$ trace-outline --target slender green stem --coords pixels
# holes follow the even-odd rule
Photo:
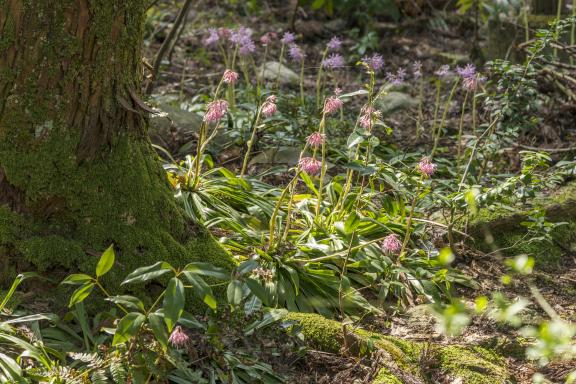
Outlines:
[[[423,109],[423,101],[424,85],[424,81],[423,77],[421,77],[419,83],[419,107],[417,124],[416,129],[416,137],[419,138],[422,132],[423,128],[423,122],[424,118]]]
[[[321,85],[323,69],[323,63],[325,59],[328,52],[328,48],[326,48],[323,52],[320,62],[317,75],[316,84],[316,105],[317,109],[320,108],[321,100]]]
[[[443,114],[434,139],[434,144],[431,153],[430,158],[433,159],[444,127],[449,109],[450,109],[450,104],[452,100],[458,85],[459,85],[460,79],[458,76],[452,88],[448,98],[445,104]]]
[[[281,68],[285,50],[285,45],[286,44],[282,43],[281,48],[278,65],[276,76],[275,85],[274,89],[279,89],[280,77]]]
[[[573,48],[576,42],[576,22],[574,19],[572,22],[570,40],[570,46]],[[576,19],[576,0],[573,0],[572,5],[572,17]],[[570,59],[569,60],[571,65],[574,65],[574,59],[573,55],[570,55]]]
[[[469,91],[465,92],[465,96],[461,109],[461,114],[457,139],[457,169],[459,169],[460,164],[461,160],[462,146],[462,140],[464,121],[465,114],[467,101],[469,96]]]
[[[107,291],[101,284],[98,280],[94,280],[94,281],[96,285],[102,292],[107,298],[111,297],[111,296]],[[117,307],[125,313],[129,313],[129,311],[121,305],[117,303],[115,303]]]
[[[273,212],[270,219],[269,224],[269,240],[268,247],[269,251],[275,250],[274,249],[275,234],[275,230],[276,220],[278,215],[284,198],[289,190],[291,185],[297,181],[300,174],[300,170],[299,167],[294,177],[283,190],[276,204]]]
[[[403,258],[405,254],[408,243],[410,239],[411,233],[412,220],[421,189],[423,181],[424,175],[421,175],[419,180],[418,185],[413,198],[408,218],[407,217],[405,237],[403,241],[401,250],[399,254],[399,260]]]
[[[319,217],[322,200],[322,191],[324,187],[324,180],[326,172],[326,140],[323,140],[321,150],[321,171],[320,175],[318,191],[317,196],[316,213],[316,217]],[[323,113],[322,118],[319,126],[319,130],[322,135],[325,135],[326,116],[324,112]]]
[[[304,85],[304,66],[305,60],[303,57],[301,61],[300,76],[300,99],[301,105],[303,108],[305,104]]]
[[[256,116],[252,125],[252,132],[251,137],[247,144],[247,150],[244,157],[240,175],[240,178],[243,178],[245,174],[247,167],[252,147],[255,140],[257,131],[262,109],[262,105],[258,109]]]

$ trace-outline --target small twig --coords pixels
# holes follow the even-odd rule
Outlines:
[[[179,13],[168,35],[162,44],[155,58],[153,66],[151,73],[151,77],[147,85],[145,90],[145,94],[150,95],[153,91],[162,60],[170,47],[172,41],[176,36],[181,24],[182,24],[186,17],[192,4],[192,0],[186,0]]]

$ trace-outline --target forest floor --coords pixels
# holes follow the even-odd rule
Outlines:
[[[222,9],[198,9],[191,13],[187,25],[172,53],[170,63],[162,72],[152,99],[160,100],[167,95],[177,94],[190,99],[213,88],[225,68],[201,47],[207,28],[228,25],[246,25],[254,30],[254,37],[273,30],[280,33],[289,26],[281,20],[286,9],[266,9],[257,17],[222,16],[227,13]],[[511,294],[524,295],[536,284],[553,309],[564,319],[575,321],[576,314],[576,250],[567,250],[559,260],[535,270],[533,274],[515,279],[512,284],[504,284],[502,279],[510,270],[504,265],[502,254],[488,254],[467,246],[462,249],[455,266],[477,282],[477,289],[459,288],[457,293],[464,302],[473,303],[475,297],[505,290]],[[422,305],[418,305],[403,313],[397,312],[377,317],[365,318],[361,323],[362,327],[384,334],[422,342],[481,345],[496,351],[505,357],[509,371],[518,383],[532,383],[532,376],[538,369],[537,365],[527,361],[523,355],[522,337],[513,327],[505,327],[484,316],[476,317],[459,337],[446,337],[439,332],[433,315]],[[378,35],[376,50],[385,57],[387,67],[394,68],[409,67],[414,60],[422,61],[424,67],[433,68],[439,62],[471,62],[470,53],[474,34],[470,19],[459,17],[449,17],[441,28],[431,29],[430,16],[423,16],[404,23],[376,22],[375,31]],[[305,359],[280,362],[275,368],[289,374],[295,383],[371,383],[377,372],[376,363],[369,359],[359,359],[321,351],[309,350]],[[520,138],[520,143],[527,146],[550,148],[560,147],[575,140],[576,130],[573,124],[576,114],[576,106],[568,103],[554,103],[545,109],[539,131]],[[306,46],[307,62],[319,62],[324,42],[334,34],[340,34],[347,47],[357,45],[358,40],[342,34],[346,20],[315,20],[311,18],[296,24],[301,43]],[[390,140],[401,149],[408,151],[430,145],[430,135],[416,135],[413,113],[392,113],[386,116],[389,124],[396,127]],[[196,137],[192,128],[178,124],[182,119],[175,119],[169,131],[162,134],[159,143],[175,152]],[[574,362],[548,364],[542,371],[551,382],[561,382],[574,367]],[[231,146],[218,153],[217,161],[233,169],[240,164],[239,148]],[[148,40],[147,55],[150,62],[168,28],[158,27],[156,38]],[[351,74],[345,73],[339,80],[345,93],[354,91],[358,86]],[[425,114],[433,114],[435,92],[429,88],[423,100],[431,100],[424,105]],[[520,165],[516,147],[512,147],[506,154],[512,171]],[[448,130],[457,130],[460,116],[452,112],[447,123]],[[316,68],[312,66],[306,70],[305,85],[314,84]],[[535,320],[543,315],[540,309],[531,307],[528,316]],[[419,90],[411,88],[401,88],[401,92],[414,97]],[[457,95],[453,103],[456,109],[462,95]],[[542,93],[552,92],[542,85]],[[296,93],[299,85],[293,84]]]

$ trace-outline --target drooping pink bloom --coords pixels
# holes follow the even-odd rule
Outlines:
[[[260,37],[260,42],[262,46],[266,46],[271,43],[272,40],[270,34],[268,33],[266,33]]]
[[[463,78],[463,88],[468,91],[476,91],[480,85],[481,84],[486,80],[486,78],[478,75],[474,75],[476,76],[467,77]]]
[[[281,38],[281,43],[287,45],[294,43],[296,38],[295,34],[292,33],[288,31],[284,33],[282,39]]]
[[[227,84],[234,84],[238,81],[239,77],[239,75],[238,73],[228,69],[224,72],[223,77],[223,82]]]
[[[396,234],[388,234],[384,239],[381,246],[382,251],[386,253],[397,254],[402,248],[402,242],[401,242]]]
[[[364,106],[361,110],[361,115],[359,120],[359,124],[364,128],[368,129],[372,127],[373,124],[373,120],[378,119],[381,117],[381,112],[376,110],[371,106]]]
[[[189,336],[184,332],[180,326],[176,326],[173,330],[168,340],[169,343],[173,346],[177,348],[182,348],[187,346],[190,340]]]
[[[380,70],[384,67],[384,61],[383,56],[377,53],[370,56],[371,57],[366,56],[361,60],[372,69],[372,71],[376,72]]]
[[[277,109],[276,100],[276,96],[274,95],[270,95],[263,104],[261,108],[261,112],[265,117],[269,117],[276,113]]]
[[[290,58],[295,62],[297,63],[301,63],[305,56],[299,46],[294,43],[290,44],[288,53]]]
[[[221,120],[226,114],[228,109],[228,105],[227,101],[223,100],[216,100],[211,102],[207,106],[207,111],[205,115],[203,120],[208,123],[217,122]]]
[[[219,39],[228,40],[231,38],[232,32],[233,31],[228,28],[224,27],[220,27],[218,30],[218,36],[221,38]]]
[[[324,106],[323,113],[326,114],[332,114],[342,108],[343,102],[339,97],[335,96],[331,96],[326,99]]]
[[[419,61],[415,61],[412,65],[412,72],[415,79],[419,79],[422,75],[422,63]]]
[[[328,50],[335,51],[337,51],[341,49],[342,45],[342,41],[337,37],[335,36],[331,38],[331,39],[327,44],[327,46]]]
[[[427,157],[423,157],[425,158],[422,158],[417,167],[419,172],[426,176],[431,176],[435,173],[437,166],[436,164],[432,163],[430,159]]]
[[[333,69],[344,67],[345,63],[344,58],[343,56],[337,53],[333,53],[328,57],[323,60],[322,65],[324,68]]]
[[[450,66],[448,65],[443,65],[434,73],[439,77],[445,77],[449,75],[450,73]]]
[[[322,145],[325,141],[325,135],[320,133],[321,132],[316,132],[311,135],[307,137],[307,142],[310,146],[314,147],[318,147]]]
[[[299,161],[299,165],[301,169],[310,175],[315,175],[319,173],[321,169],[322,165],[322,163],[318,160],[314,158],[310,157],[304,157]]]
[[[210,47],[215,45],[220,39],[217,28],[209,28],[208,31],[209,32],[209,36],[204,40],[204,44],[206,47]]]
[[[342,94],[342,89],[340,88],[335,88],[334,93],[337,97],[338,96],[341,94]]]

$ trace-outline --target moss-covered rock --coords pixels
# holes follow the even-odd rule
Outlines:
[[[502,357],[487,349],[477,346],[431,344],[410,341],[363,330],[348,327],[347,345],[356,346],[348,353],[357,354],[366,354],[378,351],[389,357],[382,360],[384,365],[374,382],[380,384],[415,383],[429,383],[434,378],[442,377],[449,378],[451,383],[455,381],[468,384],[505,384],[510,382],[510,376],[507,371],[506,363]],[[316,314],[290,313],[287,318],[298,323],[308,343],[315,348],[334,353],[341,351],[344,341],[342,324]]]

